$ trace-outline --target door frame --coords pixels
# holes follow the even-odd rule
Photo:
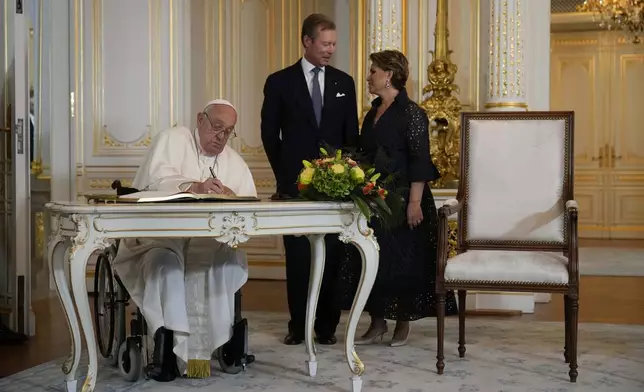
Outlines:
[[[11,247],[11,259],[13,270],[13,285],[12,290],[14,294],[12,328],[16,331],[32,337],[35,333],[35,322],[31,308],[31,193],[30,188],[31,174],[30,143],[29,96],[28,73],[28,25],[26,21],[28,17],[27,7],[30,2],[23,0],[15,0],[13,12],[13,48],[14,74],[12,112],[12,180],[13,186],[12,199],[12,221],[13,225]]]

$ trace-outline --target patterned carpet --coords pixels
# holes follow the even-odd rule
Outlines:
[[[579,249],[580,274],[583,276],[644,276],[644,248],[602,248],[588,247]]]
[[[468,341],[466,358],[459,360],[457,352],[457,319],[449,318],[446,324],[446,366],[444,375],[438,376],[435,371],[435,320],[429,319],[414,323],[409,343],[406,347],[390,348],[386,344],[358,347],[358,353],[367,366],[362,391],[420,392],[427,391],[456,392],[582,392],[631,392],[644,390],[644,326],[632,326],[589,324],[580,325],[579,338],[579,378],[576,385],[567,381],[568,365],[564,363],[562,352],[564,332],[562,323],[528,322],[505,320],[498,321],[475,318],[467,320],[466,336]],[[258,359],[246,372],[238,375],[223,375],[213,366],[215,372],[211,378],[200,380],[181,380],[163,384],[152,381],[143,381],[133,384],[123,381],[115,369],[103,366],[99,370],[98,391],[106,392],[145,391],[166,392],[183,391],[226,391],[333,392],[350,391],[349,371],[342,355],[342,345],[319,348],[317,377],[311,378],[306,374],[304,361],[307,357],[303,345],[295,347],[279,344],[288,318],[284,313],[246,313],[251,325],[250,347]],[[0,392],[51,392],[64,391],[60,369],[61,359],[0,380]],[[364,330],[367,319],[363,318],[360,331]],[[87,370],[83,359],[81,370]]]

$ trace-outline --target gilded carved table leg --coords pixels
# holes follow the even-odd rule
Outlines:
[[[88,352],[89,361],[88,372],[82,388],[82,392],[92,392],[95,390],[98,368],[97,346],[93,322],[87,293],[86,274],[86,269],[90,256],[96,251],[101,251],[110,246],[109,242],[103,238],[96,238],[91,230],[86,216],[72,215],[72,219],[77,227],[77,235],[72,239],[73,245],[70,252],[70,267],[72,288],[81,325],[83,330]]]
[[[64,362],[62,366],[62,370],[65,374],[66,392],[76,392],[77,378],[77,372],[81,355],[82,343],[79,323],[70,290],[70,286],[66,272],[65,267],[68,257],[69,244],[60,236],[53,235],[48,245],[48,260],[50,273],[53,275],[57,293],[62,305],[66,318],[71,337],[72,349],[70,355]]]
[[[356,353],[354,344],[356,331],[361,314],[366,304],[374,284],[378,270],[379,260],[379,246],[371,228],[369,228],[364,215],[360,214],[352,226],[348,227],[346,231],[340,235],[340,239],[345,243],[351,242],[357,247],[361,255],[362,261],[362,270],[357,292],[350,313],[345,334],[345,355],[351,371],[353,374],[351,378],[353,392],[360,392],[362,387],[362,376],[365,370],[365,366]]]
[[[310,357],[307,361],[307,369],[310,376],[312,377],[316,376],[317,370],[316,349],[313,335],[314,333],[314,325],[318,300],[321,287],[325,263],[325,243],[323,234],[307,235],[311,245],[311,270],[310,274],[306,316],[306,320],[305,341],[307,353]]]
[[[72,287],[76,304],[88,351],[89,363],[87,376],[82,388],[82,392],[94,392],[98,369],[98,361],[97,346],[93,322],[87,293],[86,276],[86,268],[90,257],[95,251],[104,249],[108,244],[97,239],[97,242],[73,247],[70,257]]]

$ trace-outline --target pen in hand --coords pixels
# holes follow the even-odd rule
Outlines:
[[[209,168],[209,169],[213,179],[217,179],[217,178],[212,167]]]

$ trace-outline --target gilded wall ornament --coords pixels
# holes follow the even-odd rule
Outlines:
[[[448,5],[447,0],[437,0],[437,19],[435,31],[435,51],[430,52],[432,56],[432,61],[429,66],[427,72],[429,84],[423,88],[423,94],[429,95],[420,105],[427,112],[431,125],[430,143],[432,159],[441,174],[441,178],[433,182],[432,186],[436,188],[456,188],[459,178],[460,154],[460,117],[461,105],[458,99],[451,94],[459,92],[459,88],[454,82],[458,68],[451,60],[448,42],[449,32],[447,27],[448,13]]]

